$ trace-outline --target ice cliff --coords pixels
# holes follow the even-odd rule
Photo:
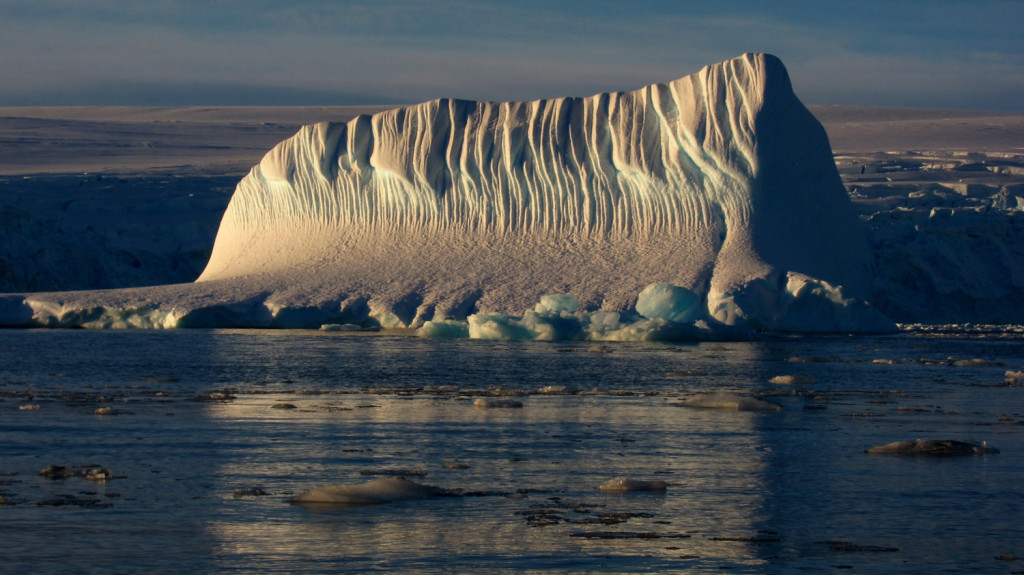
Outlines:
[[[220,225],[210,261],[195,285],[27,298],[0,302],[0,314],[51,326],[95,322],[126,316],[161,326],[220,325],[314,327],[324,323],[375,321],[386,326],[419,326],[431,320],[464,319],[479,313],[521,315],[547,294],[573,294],[579,314],[635,312],[640,291],[655,283],[681,288],[687,322],[768,330],[811,331],[869,331],[889,329],[892,325],[863,301],[871,287],[869,248],[837,171],[824,129],[794,94],[784,65],[772,55],[748,54],[675,81],[633,91],[525,102],[492,103],[442,99],[337,123],[309,125],[270,151],[238,185]]]

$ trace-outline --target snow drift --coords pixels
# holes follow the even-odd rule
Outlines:
[[[471,336],[474,315],[519,316],[548,294],[572,294],[578,307],[567,314],[637,313],[660,324],[692,323],[796,331],[879,331],[893,326],[863,301],[870,289],[868,246],[836,169],[825,130],[795,96],[783,63],[768,54],[748,54],[666,84],[589,97],[498,103],[443,99],[335,123],[310,124],[269,152],[238,185],[222,221],[209,263],[194,286],[30,298],[0,303],[0,314],[47,326],[74,323],[135,324],[161,326],[227,325],[313,327],[328,323],[377,323],[386,327],[417,327],[429,321],[468,320]],[[636,308],[638,293],[655,284],[662,287],[648,297],[652,309],[664,308],[670,317]]]

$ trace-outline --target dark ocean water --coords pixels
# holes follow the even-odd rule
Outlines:
[[[449,572],[1010,573],[1024,571],[1024,388],[1006,375],[1024,370],[1024,341],[1019,339],[943,337],[801,338],[735,343],[605,345],[439,340],[387,335],[359,336],[297,331],[154,331],[0,330],[0,563],[8,573],[52,572]],[[401,474],[416,482],[461,491],[462,495],[347,508],[310,508],[288,503],[291,496],[318,485],[361,483],[388,474]],[[873,446],[916,438],[984,441],[998,454],[943,458],[871,455],[864,450]],[[680,408],[680,400],[717,390],[753,396],[782,406],[776,413]],[[615,477],[668,482],[665,492],[605,494],[595,487]],[[108,468],[114,477],[102,483],[75,476],[53,480],[38,474],[49,465]],[[513,395],[521,409],[479,409],[475,398]],[[770,384],[779,375],[809,376],[812,383]]]

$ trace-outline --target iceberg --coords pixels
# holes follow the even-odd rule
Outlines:
[[[869,246],[840,179],[824,128],[794,95],[784,64],[769,54],[747,54],[671,82],[587,97],[501,103],[443,99],[358,117],[346,122],[309,125],[271,150],[237,186],[221,222],[209,262],[196,283],[131,289],[0,296],[0,324],[63,327],[244,327],[317,328],[327,325],[425,329],[427,336],[517,339],[610,339],[691,338],[721,328],[807,332],[891,331],[895,326],[866,303],[872,283]]]

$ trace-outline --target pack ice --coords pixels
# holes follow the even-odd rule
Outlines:
[[[196,283],[145,288],[4,296],[0,301],[2,325],[113,327],[318,327],[329,323],[421,328],[423,335],[481,337],[627,339],[698,337],[741,330],[816,332],[887,331],[894,325],[868,305],[870,252],[836,168],[824,129],[794,95],[784,64],[769,54],[747,54],[668,83],[589,97],[498,103],[443,99],[356,118],[348,122],[311,124],[271,150],[238,185],[222,220],[209,263]]]

